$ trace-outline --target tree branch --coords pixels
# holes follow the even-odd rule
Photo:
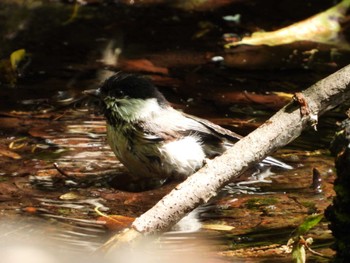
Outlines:
[[[300,94],[305,103],[304,105],[299,105],[295,100],[289,103],[261,126],[238,142],[231,148],[222,155],[209,162],[201,169],[179,185],[153,207],[135,220],[132,225],[131,229],[127,230],[123,233],[114,236],[105,244],[100,248],[104,251],[117,247],[122,243],[129,242],[146,235],[160,233],[168,230],[189,212],[199,205],[204,203],[217,194],[218,190],[233,179],[238,177],[241,173],[270,154],[292,141],[300,135],[303,129],[313,124],[317,121],[317,117],[326,111],[339,105],[350,98],[350,66],[347,66],[315,84]],[[301,107],[308,107],[308,112],[301,114]]]

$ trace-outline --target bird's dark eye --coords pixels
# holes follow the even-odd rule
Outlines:
[[[122,96],[126,95],[125,94],[123,90],[118,90],[118,95]]]
[[[108,93],[109,96],[113,97],[120,98],[125,96],[125,92],[123,90],[117,89],[119,90],[110,90]]]

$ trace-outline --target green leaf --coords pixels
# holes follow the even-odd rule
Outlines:
[[[296,232],[295,236],[299,236],[303,235],[307,232],[312,228],[315,226],[323,219],[324,215],[322,214],[313,214],[315,215],[311,215],[305,218],[304,222],[299,226]]]

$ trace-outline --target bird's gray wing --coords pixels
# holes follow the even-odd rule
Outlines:
[[[185,136],[193,135],[198,137],[203,144],[221,144],[226,143],[233,144],[239,140],[242,136],[204,119],[180,112],[170,108],[165,115],[158,115],[152,119],[147,120],[134,124],[134,136],[146,143],[150,142],[171,140],[175,140]]]
[[[165,141],[170,141],[175,140],[180,137],[181,137],[181,134],[179,134],[178,130],[168,126],[169,125],[165,125],[162,127],[159,125],[142,122],[133,125],[133,128],[131,134],[130,132],[130,136],[133,136],[136,141],[147,144],[148,143],[153,143]]]
[[[229,141],[227,142],[223,141],[224,145],[226,142],[225,149],[226,149],[242,138],[242,136],[229,130],[224,128],[209,121],[208,120],[199,118],[188,114],[184,114],[186,117],[194,120],[197,122],[202,124],[205,128],[203,132],[205,132],[205,129],[208,129],[213,133],[220,137],[223,137]],[[263,165],[279,167],[285,169],[293,169],[293,167],[287,164],[272,157],[268,156],[266,158],[261,161],[260,165]],[[217,148],[214,147],[214,152]],[[219,150],[217,153],[220,154]]]
[[[214,134],[219,137],[223,137],[233,143],[237,142],[238,140],[242,138],[242,136],[234,132],[224,128],[205,119],[200,118],[195,116],[183,113],[184,116],[197,122],[204,126],[204,129],[199,131],[201,132]]]

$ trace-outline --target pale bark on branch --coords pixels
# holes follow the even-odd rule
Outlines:
[[[111,238],[102,248],[105,251],[122,243],[128,242],[142,236],[164,232],[170,228],[175,224],[184,216],[199,205],[204,203],[217,194],[218,190],[233,179],[238,177],[241,173],[270,154],[292,141],[300,135],[303,129],[311,125],[315,120],[314,118],[322,114],[326,111],[339,105],[350,98],[350,66],[347,66],[315,84],[303,92],[301,96],[307,102],[310,114],[302,116],[300,105],[293,100],[283,108],[261,126],[238,142],[231,148],[222,155],[207,163],[204,167],[180,184],[152,208],[136,219],[132,225],[132,228],[122,233]]]

